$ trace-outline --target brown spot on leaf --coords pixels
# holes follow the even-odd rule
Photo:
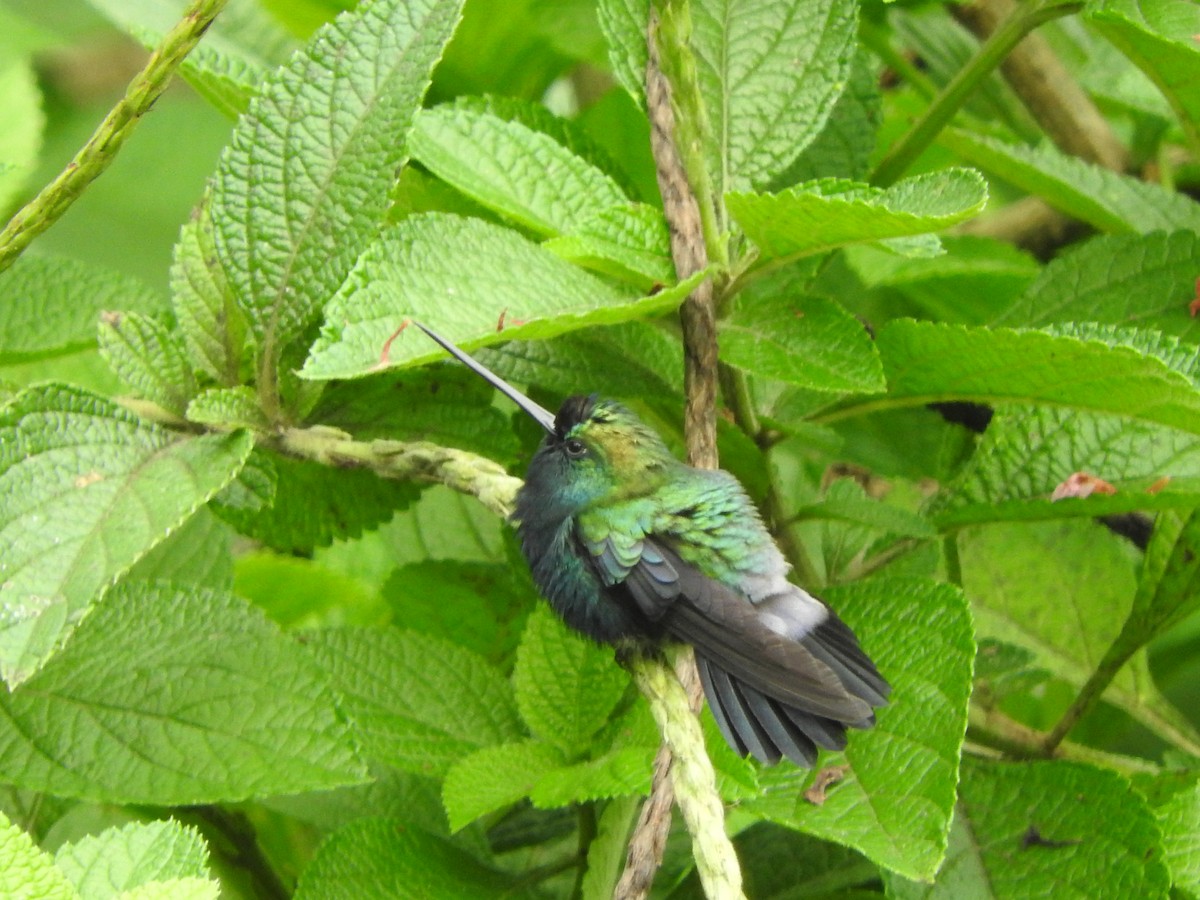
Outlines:
[[[104,475],[98,471],[94,470],[79,476],[74,480],[74,486],[79,489],[85,488],[90,485],[104,480]]]
[[[1171,481],[1171,476],[1162,476],[1146,488],[1146,493],[1153,495],[1157,494],[1163,490]]]
[[[827,767],[819,771],[814,778],[813,782],[803,793],[804,799],[815,806],[822,806],[827,798],[827,792],[829,788],[843,780],[851,767],[844,765]]]

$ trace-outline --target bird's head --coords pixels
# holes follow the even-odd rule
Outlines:
[[[532,514],[558,520],[595,506],[617,502],[650,493],[667,479],[671,467],[678,464],[658,434],[621,403],[591,395],[575,395],[565,400],[555,416],[445,339],[418,322],[418,326],[445,349],[511,399],[544,428],[547,434],[530,464],[517,513],[524,519]]]

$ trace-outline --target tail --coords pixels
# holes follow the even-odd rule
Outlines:
[[[801,767],[814,766],[819,748],[838,751],[846,746],[846,728],[871,728],[875,721],[873,709],[885,704],[890,688],[858,645],[852,631],[830,610],[827,619],[798,643],[810,654],[813,667],[830,694],[842,693],[841,702],[832,707],[825,696],[811,701],[790,691],[774,691],[751,673],[748,678],[732,674],[729,669],[745,671],[736,660],[713,659],[706,650],[697,652],[696,662],[709,706],[726,741],[743,756],[748,754],[770,765],[785,757]]]
[[[827,607],[792,585],[794,593],[757,604],[685,564],[678,566],[680,593],[662,622],[669,633],[695,646],[698,669],[710,708],[727,742],[743,755],[749,754],[770,765],[785,757],[806,768],[815,764],[818,747],[837,751],[846,745],[846,728],[871,728],[875,722],[874,710],[886,704],[891,688],[861,648],[853,632]],[[807,610],[795,618],[785,612],[803,607]]]

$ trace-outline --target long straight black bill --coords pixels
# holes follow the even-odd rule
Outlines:
[[[555,416],[499,377],[449,341],[419,322],[414,322],[422,331],[452,355],[507,396],[551,434],[555,433]]]

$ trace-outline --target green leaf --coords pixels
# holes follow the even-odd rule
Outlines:
[[[1195,282],[1200,269],[1200,233],[1185,231],[1099,236],[1074,246],[1052,260],[1018,300],[994,319],[991,325],[1030,326],[1086,321],[1153,328],[1195,342],[1200,336],[1200,321],[1189,314],[1188,304],[1195,296]]]
[[[393,619],[407,628],[456,643],[484,657],[494,664],[508,669],[536,595],[524,564],[470,562],[455,560],[424,560],[398,567],[385,584],[382,592],[393,613]]]
[[[541,774],[530,795],[535,806],[545,809],[570,806],[587,802],[649,793],[657,747],[648,744],[621,747],[584,762],[552,769]]]
[[[104,587],[164,539],[233,478],[246,460],[251,444],[246,433],[182,438],[137,418],[111,402],[77,389],[51,385],[28,390],[0,410],[0,564],[5,579],[0,588],[0,672],[11,686],[30,676],[73,628]]]
[[[1162,511],[1156,518],[1153,534],[1146,549],[1130,616],[1114,647],[1140,647],[1181,621],[1200,605],[1200,510],[1194,508],[1186,511]]]
[[[532,0],[511,0],[501,4],[472,0],[468,3],[463,22],[446,50],[445,58],[438,67],[437,92],[443,96],[457,96],[487,92],[538,100],[545,96],[555,78],[569,71],[571,63],[540,31],[536,24],[538,16],[561,17],[559,5],[545,7]]]
[[[201,508],[178,529],[144,556],[122,576],[124,580],[169,581],[179,585],[192,585],[220,590],[230,590],[233,582],[233,563],[231,553],[232,530],[207,508]]]
[[[94,345],[101,311],[111,309],[134,310],[153,313],[164,307],[163,299],[136,279],[70,259],[24,255],[0,275],[0,363],[5,365],[71,353]]]
[[[654,398],[683,396],[682,353],[679,340],[648,323],[631,322],[612,326],[592,328],[548,341],[515,341],[477,352],[477,358],[499,375],[517,383],[534,384],[561,396],[596,391],[606,396]]]
[[[1200,205],[1183,194],[1091,164],[1047,146],[1034,148],[1008,143],[949,127],[940,133],[939,141],[967,162],[1043,199],[1053,207],[1102,231],[1115,233],[1186,229],[1200,230]]]
[[[781,294],[755,302],[743,302],[729,319],[722,323],[720,333],[721,350],[725,361],[752,374],[823,392],[879,393],[885,389],[883,370],[873,341],[861,322],[835,302],[815,297],[796,297]]]
[[[849,244],[910,237],[934,232],[969,218],[981,210],[988,199],[986,184],[977,173],[967,169],[952,169],[908,178],[886,189],[839,179],[824,179],[803,184],[777,194],[733,193],[725,197],[730,214],[760,250],[763,260],[789,260],[820,253]]]
[[[815,774],[784,764],[760,774],[761,797],[743,801],[741,808],[750,813],[859,850],[876,864],[914,879],[932,879],[945,855],[958,777],[959,753],[965,731],[975,649],[969,612],[962,594],[950,585],[916,580],[874,579],[829,589],[824,596],[862,639],[862,644],[894,687],[888,706],[878,712],[873,730],[852,733],[844,753],[825,755],[823,765],[849,764],[845,779],[829,789],[822,807],[803,799],[802,790]]]
[[[1120,539],[1092,521],[1068,521],[994,526],[964,531],[958,538],[965,590],[971,599],[979,636],[997,639],[1033,651],[1036,665],[1077,687],[1088,680],[1117,638],[1132,607],[1135,585],[1134,567]],[[1182,746],[1200,747],[1194,728],[1158,694],[1143,654],[1137,656],[1117,674],[1103,697],[1163,737]],[[1054,603],[1046,603],[1046,585],[1054,584]],[[1069,566],[1070,578],[1062,578],[1064,565]]]
[[[457,831],[484,815],[502,809],[528,796],[537,780],[547,771],[561,766],[563,759],[560,751],[548,744],[536,740],[485,747],[455,763],[447,773],[443,787],[443,798],[452,831]]]
[[[1068,408],[1012,406],[993,418],[973,455],[947,490],[941,493],[927,511],[941,530],[996,521],[1035,520],[1113,515],[1143,510],[1192,508],[1200,497],[1200,441],[1195,436],[1117,415],[1085,413]],[[1051,500],[1056,487],[1078,472],[1093,474],[1116,486],[1117,494]],[[1160,480],[1165,476],[1172,478],[1164,487]]]
[[[711,136],[704,153],[717,195],[760,187],[778,177],[822,130],[849,79],[857,28],[857,5],[849,0],[829,0],[750,2],[746,0],[698,0],[690,5],[692,29],[689,48],[694,55],[700,93]]]
[[[609,176],[547,134],[519,122],[504,119],[490,113],[458,105],[425,110],[417,116],[409,142],[411,155],[434,173],[486,207],[541,235],[560,235],[603,210],[627,201],[622,189]]]
[[[864,525],[890,534],[921,539],[931,539],[937,536],[936,530],[926,518],[899,507],[870,499],[861,485],[849,478],[840,478],[832,484],[819,502],[797,508],[792,515],[796,519],[814,518],[836,520]]]
[[[511,690],[503,675],[480,657],[449,642],[402,630],[334,629],[314,633],[307,645],[343,697],[344,708],[367,755],[388,765],[420,774],[441,776],[456,762],[480,748],[524,738]]]
[[[364,469],[335,469],[310,460],[299,460],[255,450],[237,481],[213,500],[212,509],[240,532],[254,538],[279,551],[310,554],[314,548],[329,545],[334,539],[358,536],[388,521],[398,509],[405,508],[417,499],[420,489],[413,483],[384,479]]]
[[[498,461],[516,461],[520,448],[508,414],[493,406],[495,389],[460,364],[447,362],[443,365],[430,366],[354,380],[329,384],[309,418],[311,422],[344,430],[360,441],[379,439],[407,441],[426,441],[473,451]]]
[[[0,813],[0,895],[25,900],[80,900],[80,896],[63,873],[56,868],[50,856],[39,849],[30,836]]]
[[[260,607],[272,620],[289,630],[346,625],[376,625],[388,620],[387,613],[379,599],[358,579],[329,569],[311,560],[267,552],[240,555],[236,564],[235,592]]]
[[[528,893],[518,888],[513,877],[487,867],[452,843],[399,820],[366,818],[353,822],[331,835],[318,847],[315,857],[301,875],[294,900],[359,900],[370,897],[387,897],[396,900],[428,900],[432,898],[455,898],[459,900],[493,900],[497,897],[527,898]]]
[[[0,65],[0,209],[8,210],[19,195],[37,160],[45,118],[42,110],[41,97],[31,59],[24,53],[6,57]]]
[[[600,273],[629,282],[640,290],[647,291],[675,280],[675,269],[671,258],[668,228],[661,212],[645,204],[626,203],[597,212],[560,236],[544,242],[543,246],[568,261]]]
[[[629,686],[629,677],[616,663],[611,648],[600,646],[570,631],[547,606],[539,604],[530,616],[518,651],[513,683],[521,716],[535,734],[572,756],[586,749],[593,735],[604,725]]]
[[[264,413],[253,388],[243,386],[229,388],[211,388],[200,392],[187,404],[185,412],[187,421],[220,429],[245,428],[264,433],[270,429],[270,424]]]
[[[597,0],[597,17],[606,40],[610,65],[614,76],[641,109],[645,109],[644,86],[648,52],[647,47],[646,29],[649,18],[650,0]]]
[[[141,396],[176,414],[182,414],[197,391],[196,382],[182,348],[171,331],[158,320],[136,313],[109,312],[101,317],[99,332],[99,352],[121,379]]]
[[[779,190],[802,182],[838,177],[865,180],[870,168],[870,157],[876,141],[876,133],[882,117],[882,98],[873,56],[861,49],[855,55],[844,92],[838,97],[823,128],[787,169],[772,179],[768,186],[769,190]]]
[[[325,677],[297,646],[243,601],[226,594],[198,589],[182,590],[163,584],[129,583],[114,588],[80,626],[70,644],[22,687],[0,698],[0,779],[30,789],[95,801],[176,805],[230,801],[358,783],[367,774],[353,752],[346,726],[338,716]]]
[[[90,835],[59,847],[55,854],[55,865],[66,874],[79,892],[89,900],[109,900],[124,892],[153,882],[190,877],[204,879],[208,877],[208,849],[198,830],[171,820],[132,823],[120,828],[110,828],[97,835]]]
[[[423,321],[468,350],[486,335],[492,340],[512,338],[544,338],[593,324],[613,323],[646,316],[676,307],[695,285],[697,278],[639,300],[580,270],[510,230],[475,220],[440,214],[427,214],[408,218],[390,230],[365,253],[327,310],[326,323],[301,374],[307,378],[324,379],[360,376],[387,366],[421,362],[444,354],[420,333],[405,334],[388,344],[407,317]]]
[[[1106,770],[1067,761],[1008,763],[964,760],[960,805],[956,815],[950,853],[934,885],[918,884],[887,876],[888,895],[907,900],[914,898],[960,898],[986,885],[987,897],[1022,898],[1033,896],[1094,896],[1098,885],[1113,896],[1165,897],[1169,886],[1157,825],[1145,803],[1120,776]]]
[[[1163,839],[1164,860],[1170,872],[1173,886],[1179,892],[1200,893],[1200,773],[1193,772],[1166,772],[1152,776],[1138,776],[1133,783],[1147,799],[1158,823]]]
[[[1047,404],[1121,415],[1194,433],[1200,432],[1200,396],[1189,379],[1163,361],[1168,353],[1149,355],[1128,344],[1138,341],[1149,347],[1155,336],[1094,329],[1080,337],[1051,335],[1044,332],[975,328],[898,319],[882,327],[877,342],[889,383],[889,399],[903,399],[906,404],[958,400],[973,400],[988,403],[1003,401]]]
[[[344,279],[359,254],[375,236],[387,206],[389,190],[404,159],[406,134],[429,83],[430,73],[458,21],[461,0],[375,0],[323,27],[305,48],[267,78],[237,128],[216,172],[211,210],[218,252],[231,287],[251,322],[264,360],[273,364],[291,338],[307,326]]]
[[[1200,50],[1194,36],[1200,32],[1200,9],[1185,0],[1099,0],[1088,4],[1085,19],[1117,47],[1153,80],[1170,104],[1194,147],[1200,147],[1200,98],[1194,88],[1200,79]]]
[[[457,97],[454,102],[455,107],[493,116],[509,122],[515,122],[533,131],[546,135],[578,157],[586,161],[615,180],[624,194],[634,196],[636,192],[621,166],[623,160],[616,159],[583,127],[579,118],[564,118],[551,112],[545,104],[508,96],[490,94],[477,97]],[[558,14],[562,8],[556,7],[553,14]],[[587,12],[586,4],[578,3],[582,8]]]
[[[184,225],[174,249],[170,275],[173,309],[193,366],[223,385],[232,386],[240,382],[244,367],[252,353],[253,345],[245,315],[239,307],[217,255],[212,220],[206,213],[209,201],[206,197],[200,215]]]
[[[352,576],[380,589],[399,565],[433,559],[464,561],[503,562],[507,560],[505,539],[507,527],[495,514],[473,498],[442,485],[433,485],[423,491],[419,502],[396,514],[391,522],[355,540],[336,541],[328,548],[315,550],[313,559],[330,568]]]
[[[967,236],[944,236],[940,238],[946,253],[930,258],[908,258],[875,246],[863,245],[847,248],[844,253],[847,264],[869,288],[889,288],[888,297],[894,291],[915,306],[923,317],[970,325],[994,324],[998,315],[1012,308],[1022,294],[1042,271],[1036,259],[1026,252],[999,240]],[[1016,326],[1040,324],[1019,320],[1002,323]],[[888,313],[902,314],[894,302],[889,304]]]

